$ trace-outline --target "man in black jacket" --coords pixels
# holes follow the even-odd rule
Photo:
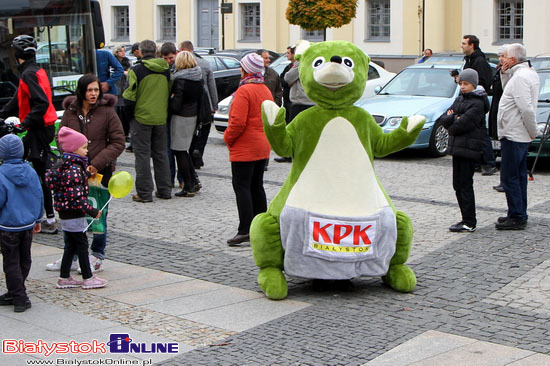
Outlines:
[[[491,86],[493,78],[492,72],[486,57],[479,47],[479,39],[474,35],[464,35],[461,44],[462,50],[465,56],[464,59],[465,63],[463,69],[473,69],[478,73],[479,79],[479,83],[485,90],[489,94],[491,90]],[[492,147],[491,141],[489,137],[486,133],[483,149],[482,163],[482,175],[492,175],[497,172],[496,165],[496,161]]]

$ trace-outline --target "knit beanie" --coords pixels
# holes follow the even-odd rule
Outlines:
[[[261,56],[255,53],[248,53],[242,58],[240,63],[242,68],[243,68],[246,73],[259,73],[263,71],[264,69],[264,62]]]
[[[24,149],[22,141],[19,137],[13,134],[8,134],[0,139],[0,159],[5,161],[13,159],[21,159],[24,154]]]
[[[478,72],[473,69],[469,68],[462,71],[459,75],[459,82],[462,81],[466,81],[470,83],[475,87],[473,88],[477,88],[478,84]]]
[[[71,153],[84,145],[88,140],[84,135],[70,128],[64,126],[59,129],[58,134],[58,140],[60,144],[63,151]]]

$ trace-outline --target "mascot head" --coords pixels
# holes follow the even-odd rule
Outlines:
[[[367,77],[370,58],[360,49],[352,43],[345,41],[329,41],[313,44],[303,40],[296,47],[296,59],[300,61],[299,75],[302,85],[307,96],[315,103],[325,108],[334,109],[346,107],[351,105],[360,98],[364,90]]]

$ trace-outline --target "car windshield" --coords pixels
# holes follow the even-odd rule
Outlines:
[[[403,95],[426,96],[450,98],[454,96],[457,86],[450,74],[448,69],[442,68],[407,68],[400,73],[395,77],[381,90],[380,95]]]
[[[539,58],[535,58],[530,61],[533,68],[537,70],[548,69],[550,69],[550,57],[543,57]]]
[[[550,72],[538,72],[540,82],[539,101],[541,101],[550,102]]]

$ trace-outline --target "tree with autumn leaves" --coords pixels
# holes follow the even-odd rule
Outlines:
[[[356,15],[357,0],[290,0],[286,13],[286,17],[289,23],[297,25],[304,29],[309,31],[318,30],[326,30],[326,28],[338,28],[349,23]]]

